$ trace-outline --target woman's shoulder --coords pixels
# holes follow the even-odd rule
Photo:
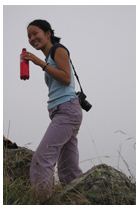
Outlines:
[[[63,45],[59,43],[55,43],[51,49],[50,54],[52,59],[54,60],[54,58],[55,52],[58,47],[64,48],[68,53],[68,56],[70,54],[68,49]]]

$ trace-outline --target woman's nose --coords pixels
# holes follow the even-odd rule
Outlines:
[[[36,38],[32,35],[30,38],[30,43],[34,41],[35,39]]]

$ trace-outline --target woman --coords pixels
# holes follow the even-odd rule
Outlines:
[[[44,20],[35,20],[29,24],[27,28],[29,43],[37,50],[41,50],[46,57],[45,62],[37,57],[33,54],[28,52],[22,57],[32,62],[42,68],[45,73],[45,80],[47,85],[49,89],[49,94],[48,109],[51,122],[46,132],[33,157],[30,169],[30,176],[32,185],[35,186],[35,191],[37,196],[43,200],[50,197],[52,192],[53,178],[54,167],[57,162],[59,179],[62,184],[67,184],[77,177],[81,175],[82,171],[79,167],[79,154],[77,146],[77,135],[82,119],[82,110],[77,96],[74,89],[74,79],[72,67],[70,63],[68,50],[62,45],[57,43],[60,41],[60,38],[54,36],[54,32],[48,22]],[[52,56],[52,51],[53,53],[53,59]]]

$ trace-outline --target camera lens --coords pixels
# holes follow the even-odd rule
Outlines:
[[[85,101],[81,104],[82,108],[86,111],[89,111],[90,110],[92,106],[88,101],[84,100]]]

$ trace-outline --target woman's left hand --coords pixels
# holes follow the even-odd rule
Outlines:
[[[25,54],[20,57],[29,61],[31,61],[36,65],[41,65],[39,64],[43,61],[42,60],[33,54],[29,52],[27,52],[27,51],[23,53]]]

